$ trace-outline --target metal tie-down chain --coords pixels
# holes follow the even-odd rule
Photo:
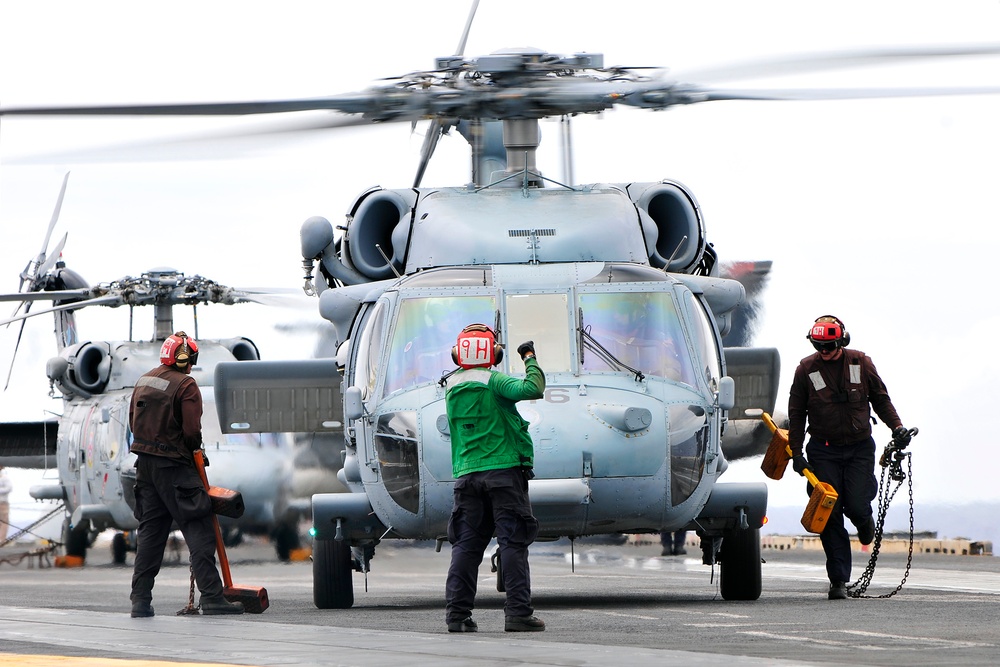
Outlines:
[[[903,451],[912,437],[918,433],[918,429],[912,428],[906,432],[906,437],[898,441],[894,438],[886,447],[879,462],[883,469],[881,473],[878,513],[870,558],[864,571],[857,581],[847,586],[849,596],[855,598],[881,599],[891,597],[900,591],[907,580],[912,562],[914,527],[914,512],[911,453]],[[873,576],[880,551],[886,515],[890,503],[905,480],[908,480],[909,516],[908,555],[902,579],[896,588],[888,593],[880,595],[869,595],[865,594]],[[889,481],[897,482],[891,491],[887,491]],[[903,458],[907,460],[907,471],[903,472],[902,465]]]

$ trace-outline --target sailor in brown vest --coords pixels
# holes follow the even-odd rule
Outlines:
[[[202,447],[201,422],[203,408],[200,390],[190,373],[198,358],[198,344],[183,332],[178,332],[165,339],[160,352],[160,365],[139,378],[131,399],[130,423],[133,439],[130,451],[136,454],[135,517],[139,521],[131,596],[131,617],[150,617],[155,614],[151,604],[154,581],[160,569],[169,535],[175,525],[181,531],[189,549],[192,572],[201,595],[200,606],[202,614],[241,614],[244,610],[241,602],[230,603],[223,597],[223,583],[216,566],[216,544],[211,502],[194,462],[193,452]]]

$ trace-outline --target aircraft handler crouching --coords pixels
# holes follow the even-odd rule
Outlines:
[[[142,376],[137,382],[130,404],[130,426],[134,437],[130,451],[137,454],[135,496],[135,515],[138,521],[137,546],[131,592],[131,617],[151,617],[155,614],[151,604],[154,581],[160,569],[166,544],[174,522],[182,532],[189,549],[192,571],[201,594],[200,605],[203,615],[241,614],[245,611],[241,602],[230,603],[223,597],[223,583],[216,567],[215,527],[210,498],[194,463],[193,452],[202,447],[201,422],[203,408],[201,394],[196,382],[189,374],[198,357],[198,344],[183,332],[177,332],[166,339],[160,350],[161,365]]]
[[[862,351],[845,349],[851,338],[840,319],[827,315],[816,319],[807,336],[817,352],[801,360],[794,374],[789,399],[789,442],[794,470],[802,476],[806,468],[812,470],[820,482],[831,484],[838,494],[838,500],[820,537],[827,560],[826,567],[830,583],[828,599],[846,599],[852,564],[850,538],[844,524],[845,515],[855,525],[860,543],[867,545],[873,541],[876,528],[871,505],[878,492],[878,483],[874,473],[876,445],[872,436],[871,408],[893,432],[894,439],[909,438],[871,358]],[[803,453],[807,418],[810,438]],[[807,485],[807,493],[812,493],[811,485]]]
[[[453,360],[462,368],[447,378],[446,407],[451,438],[454,484],[454,507],[448,524],[448,536],[453,549],[446,584],[446,621],[449,632],[477,632],[478,626],[471,616],[474,606],[479,569],[486,549],[494,534],[497,538],[503,582],[506,591],[505,632],[544,632],[545,622],[535,617],[531,601],[528,548],[538,533],[538,523],[532,513],[528,493],[528,482],[533,476],[533,446],[526,421],[517,413],[516,401],[542,399],[546,377],[536,361],[533,341],[522,343],[517,350],[525,364],[526,376],[522,381],[490,368],[502,362],[503,350],[491,328],[481,324],[473,324],[463,328],[452,351]]]

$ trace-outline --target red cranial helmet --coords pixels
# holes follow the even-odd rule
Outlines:
[[[850,340],[850,336],[843,324],[839,319],[831,315],[825,315],[816,319],[806,336],[818,351],[831,351],[847,345]]]
[[[454,362],[464,369],[480,367],[491,367],[501,363],[503,356],[503,347],[496,342],[496,335],[491,328],[483,324],[473,324],[464,328],[457,338],[457,343],[452,349],[452,357]]]
[[[166,365],[174,365],[181,370],[197,363],[198,355],[198,346],[195,340],[188,337],[185,332],[180,331],[173,334],[166,339],[161,347],[160,354],[160,363]]]

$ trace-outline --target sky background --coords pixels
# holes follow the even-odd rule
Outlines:
[[[771,259],[774,263],[756,343],[782,352],[780,411],[797,361],[812,352],[804,336],[814,317],[831,312],[846,322],[854,347],[870,353],[905,424],[921,429],[912,446],[917,503],[962,503],[1000,499],[994,455],[998,437],[987,416],[995,410],[1000,362],[991,349],[1000,324],[994,286],[1000,240],[997,183],[1000,178],[1000,95],[823,102],[717,102],[653,113],[624,108],[573,121],[576,182],[679,181],[691,188],[703,209],[709,237],[722,260]],[[19,271],[38,253],[64,173],[72,174],[53,244],[67,231],[66,263],[92,282],[105,282],[165,265],[235,286],[298,287],[301,283],[298,231],[302,220],[318,214],[339,224],[355,197],[370,186],[405,187],[412,183],[425,123],[412,132],[409,124],[203,143],[170,140],[270,126],[260,119],[4,119],[0,131],[0,291],[16,291]],[[244,100],[315,96],[360,90],[380,78],[433,67],[434,58],[454,53],[468,13],[469,2],[424,1],[386,4],[311,2],[5,3],[0,24],[0,105]],[[939,2],[496,2],[482,0],[465,55],[482,55],[504,47],[533,46],[555,53],[602,52],[606,65],[667,66],[673,75],[769,57],[859,48],[968,44],[995,41],[1000,33],[1000,1],[963,1],[945,7]],[[1000,85],[1000,56],[721,83],[788,86]],[[316,321],[314,310],[208,306],[198,309],[201,337],[249,336],[269,359],[303,357],[310,351],[310,336],[277,333],[274,325]],[[50,316],[28,323],[8,390],[0,395],[0,420],[34,420],[61,406],[48,398],[44,362],[56,353]],[[458,136],[444,138],[423,182],[428,186],[464,184],[469,179],[467,144]],[[81,338],[127,338],[128,310],[94,309],[79,316]],[[547,176],[561,178],[557,124],[543,121],[539,166]],[[768,483],[772,505],[800,505],[806,500],[797,477]],[[726,477],[733,481],[766,481],[756,460],[734,464]],[[0,329],[0,368],[6,375],[18,329]],[[150,337],[151,315],[139,310],[135,336]],[[881,424],[874,433],[880,449],[890,438]]]

